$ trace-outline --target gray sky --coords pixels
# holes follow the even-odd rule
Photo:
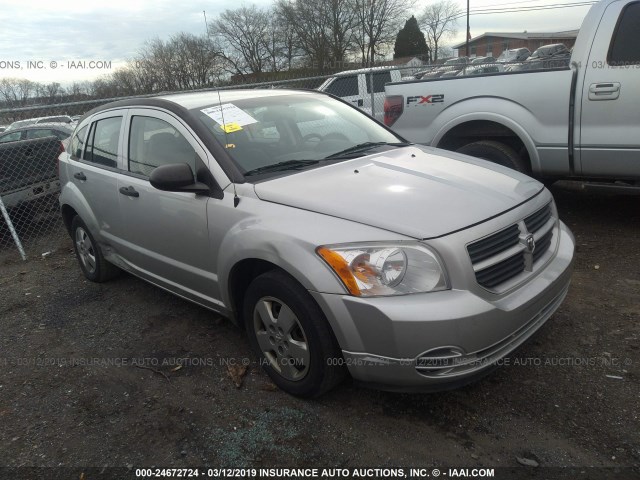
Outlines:
[[[241,4],[236,0],[112,0],[99,2],[71,0],[3,0],[0,17],[0,77],[18,77],[45,82],[57,81],[67,83],[76,80],[94,79],[113,70],[135,55],[146,40],[156,37],[165,39],[175,33],[183,31],[201,35],[205,30],[203,9],[209,21],[226,8],[237,8]],[[486,31],[557,31],[578,28],[589,7],[579,7],[548,11],[510,14],[471,16],[471,32],[474,37]],[[488,5],[507,4],[505,0],[471,0],[471,9]],[[459,21],[459,34],[446,43],[451,44],[464,40],[465,19]],[[576,0],[532,0],[516,6],[567,2]],[[257,6],[271,5],[271,0],[254,0]],[[423,0],[417,5],[416,12],[427,3]],[[461,8],[466,8],[466,2],[459,0]],[[90,61],[110,63],[92,65]],[[28,61],[40,62],[29,66]]]

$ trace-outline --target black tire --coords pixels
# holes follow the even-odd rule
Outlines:
[[[345,378],[346,370],[341,361],[342,357],[338,344],[323,313],[310,295],[297,281],[284,272],[273,270],[260,275],[252,281],[244,297],[243,310],[243,318],[251,347],[259,356],[263,368],[277,386],[290,394],[302,397],[316,397],[333,388]],[[278,323],[267,325],[260,312],[265,312],[264,307],[278,322],[288,306],[288,320],[292,311],[300,329],[296,327],[284,332],[268,332],[268,327],[277,327]],[[306,366],[303,361],[296,363],[300,358],[293,358],[294,353],[293,347],[300,351],[300,344],[305,344],[308,361]],[[260,346],[261,341],[268,346],[273,351],[266,351]],[[285,355],[291,355],[292,364],[288,366]],[[299,377],[294,379],[289,370]],[[278,353],[279,348],[286,349]]]
[[[488,140],[472,142],[456,150],[457,152],[487,160],[523,173],[529,173],[529,167],[520,155],[512,148],[504,143]]]
[[[119,268],[105,260],[101,250],[95,239],[86,225],[79,216],[75,216],[72,221],[71,228],[71,235],[74,247],[74,251],[82,272],[88,280],[99,283],[107,281],[117,276],[120,272]],[[87,262],[87,256],[94,258],[93,265]]]

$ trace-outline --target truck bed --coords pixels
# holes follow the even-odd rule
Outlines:
[[[543,157],[560,169],[568,169],[567,151],[568,117],[572,71],[567,68],[515,72],[502,72],[483,75],[395,82],[386,85],[386,97],[398,95],[403,97],[403,112],[391,127],[409,141],[456,150],[456,145],[448,145],[445,135],[458,125],[476,120],[491,121],[508,127],[530,140],[531,144],[527,146],[530,151],[544,152]]]

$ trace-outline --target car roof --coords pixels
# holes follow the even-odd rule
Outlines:
[[[211,90],[144,97],[135,97],[114,101],[97,107],[85,113],[78,125],[82,126],[87,119],[98,113],[118,108],[152,107],[166,109],[178,115],[192,128],[194,132],[205,144],[212,154],[218,158],[220,165],[232,182],[245,183],[244,175],[233,162],[228,153],[209,133],[206,126],[188,111],[220,103],[225,103],[254,98],[289,96],[318,96],[327,97],[324,93],[312,90],[274,89],[241,89]]]
[[[47,122],[45,123],[33,124],[12,128],[11,131],[31,130],[47,128],[55,128],[61,130],[65,130],[72,131],[73,127],[69,126],[69,124],[61,122]]]
[[[550,44],[544,45],[538,48],[537,50],[547,49],[554,48],[561,46],[566,48],[566,46],[562,43],[557,43],[555,44]]]
[[[331,75],[332,77],[346,76],[351,74],[368,73],[372,71],[374,72],[385,71],[389,71],[397,69],[397,67],[389,66],[377,66],[375,67],[369,67],[339,72]]]
[[[227,103],[235,101],[256,98],[285,96],[292,95],[325,95],[320,92],[312,90],[276,89],[228,89],[226,90],[211,90],[144,97],[135,97],[113,101],[97,107],[87,112],[79,122],[83,122],[85,118],[100,112],[114,108],[125,108],[151,106],[171,108],[171,104],[189,110],[208,106],[218,103]]]
[[[226,103],[235,101],[255,98],[272,97],[291,95],[309,95],[318,94],[318,92],[310,91],[287,89],[232,89],[228,90],[215,90],[202,92],[180,93],[155,97],[155,98],[167,100],[182,106],[187,109],[190,109],[207,106],[219,102]]]

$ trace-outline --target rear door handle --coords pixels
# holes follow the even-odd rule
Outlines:
[[[74,174],[74,178],[75,178],[82,181],[86,181],[86,177],[83,172],[79,172]]]
[[[139,192],[138,192],[131,186],[127,187],[120,187],[120,189],[119,190],[121,194],[128,196],[135,197],[139,197]]]
[[[621,86],[619,82],[611,82],[609,83],[597,83],[589,85],[589,94],[588,96],[589,100],[613,100],[619,98],[620,88]]]

